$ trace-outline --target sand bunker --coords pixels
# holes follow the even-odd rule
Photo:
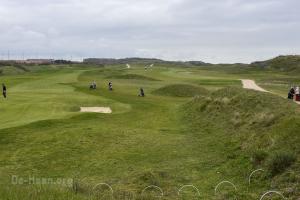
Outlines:
[[[92,113],[90,112],[95,113],[112,113],[112,111],[110,107],[81,107],[80,110],[80,112],[85,112]]]

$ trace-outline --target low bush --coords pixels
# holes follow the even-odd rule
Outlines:
[[[256,149],[258,150],[254,150],[252,153],[251,159],[254,166],[259,165],[261,165],[266,159],[268,155],[268,153],[260,149]]]
[[[296,161],[296,157],[293,153],[285,152],[276,152],[270,159],[268,164],[268,168],[271,175],[271,176],[275,176],[283,172],[289,167]]]

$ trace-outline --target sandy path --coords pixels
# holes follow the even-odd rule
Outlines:
[[[256,84],[255,81],[246,79],[242,79],[243,88],[248,89],[250,89],[263,92],[269,92],[267,91]]]
[[[80,112],[87,112],[102,113],[112,113],[112,111],[110,107],[81,107],[80,110]]]
[[[242,79],[243,88],[248,89],[250,89],[263,92],[270,92],[266,90],[257,85],[254,80]],[[300,102],[294,101],[296,103],[300,105]]]

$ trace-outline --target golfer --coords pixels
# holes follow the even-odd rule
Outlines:
[[[288,99],[292,99],[293,100],[294,99],[295,91],[294,87],[291,87],[291,88],[288,94]]]
[[[5,84],[3,82],[2,87],[2,91],[3,89],[2,93],[4,98],[6,98],[7,94],[7,90]]]
[[[109,85],[109,90],[112,91],[113,90],[112,83],[113,82],[109,82],[108,87]]]
[[[141,97],[145,97],[144,89],[142,88],[140,88],[140,92],[139,96]]]

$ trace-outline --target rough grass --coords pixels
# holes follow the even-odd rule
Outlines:
[[[191,130],[201,130],[204,128],[213,132],[222,132],[233,141],[238,141],[238,149],[235,154],[231,154],[229,158],[238,160],[243,153],[252,164],[254,169],[262,168],[273,177],[276,176],[280,177],[286,175],[280,175],[289,170],[295,171],[300,167],[296,160],[299,160],[299,153],[297,156],[287,152],[299,152],[300,148],[296,145],[300,139],[295,135],[299,129],[298,125],[299,115],[299,107],[293,103],[280,97],[270,94],[259,93],[254,91],[247,91],[236,88],[227,88],[214,92],[210,97],[196,97],[182,108],[186,111],[185,119],[190,125]],[[281,185],[285,183],[275,180],[276,184]],[[266,175],[262,181],[269,181]]]
[[[193,97],[199,95],[207,95],[209,92],[204,88],[191,85],[183,84],[175,84],[171,85],[168,85],[158,89],[153,92],[153,94],[160,95],[178,97]]]
[[[296,161],[296,157],[294,153],[288,152],[275,152],[273,156],[270,159],[268,164],[268,168],[272,176],[275,176],[283,172],[288,168]]]
[[[190,110],[191,114],[196,116],[198,111],[207,117],[212,123],[216,122],[221,125],[226,124],[227,127],[235,129],[241,127],[262,129],[273,125],[288,115],[296,114],[297,106],[282,98],[275,95],[266,94],[237,88],[225,88],[212,93],[209,97],[197,97],[187,104],[187,110]]]

